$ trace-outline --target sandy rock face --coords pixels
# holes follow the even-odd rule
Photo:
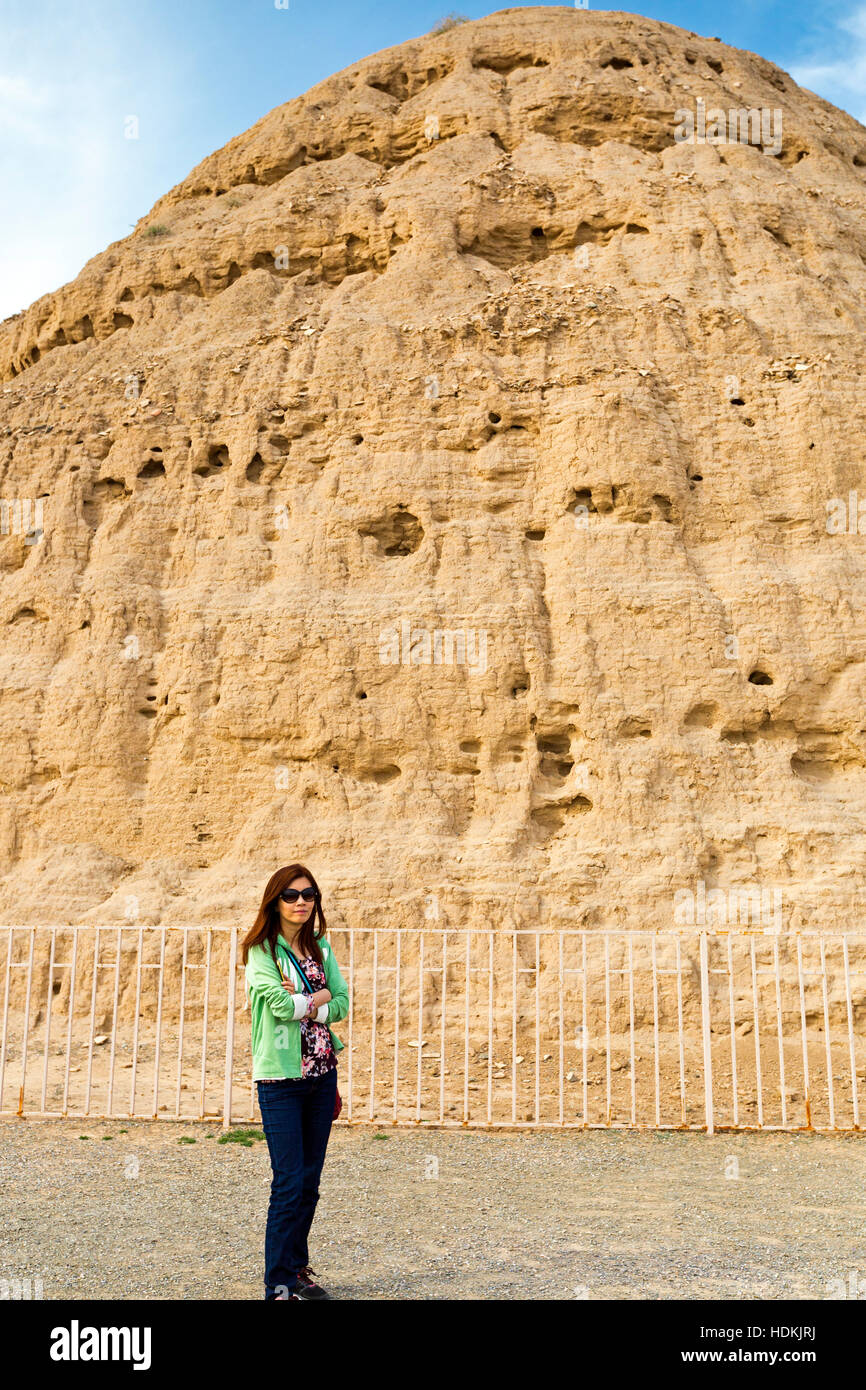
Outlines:
[[[300,857],[320,876],[335,923],[450,926],[535,925],[647,928],[674,925],[675,900],[754,885],[781,907],[784,928],[860,925],[866,836],[864,692],[866,569],[861,369],[866,285],[866,130],[759,57],[640,17],[565,9],[511,10],[369,57],[274,111],[205,161],[69,284],[0,326],[0,401],[3,797],[0,806],[1,911],[6,921],[249,921],[270,871]],[[749,140],[701,140],[699,119],[714,110],[762,115]],[[696,136],[682,141],[683,111],[695,114]]]

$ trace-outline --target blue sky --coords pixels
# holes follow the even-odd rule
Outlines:
[[[515,5],[389,0],[326,0],[225,0],[0,0],[0,179],[6,211],[0,223],[0,320],[76,276],[86,260],[120,237],[203,158],[273,108],[365,55],[425,33],[452,7],[473,19]],[[796,0],[694,0],[622,7],[765,55],[805,85],[866,123],[866,0],[825,0],[817,4]],[[125,138],[129,116],[138,118],[138,139]]]

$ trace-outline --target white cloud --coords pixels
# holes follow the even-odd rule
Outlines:
[[[861,5],[846,17],[837,21],[838,33],[833,35],[823,48],[793,64],[789,70],[796,82],[850,113],[862,123],[866,124],[866,5]]]
[[[4,193],[4,219],[0,231],[0,321],[75,277],[87,260],[130,231],[130,225],[148,209],[140,205],[140,178],[154,150],[145,148],[155,125],[138,106],[176,91],[176,72],[170,59],[157,62],[155,50],[163,36],[144,26],[136,7],[114,6],[110,25],[101,21],[99,0],[80,0],[74,7],[51,5],[49,11],[37,0],[19,10],[18,23],[5,22],[0,61],[0,185]],[[141,114],[143,137],[141,141],[124,139],[124,118],[131,113]],[[160,75],[156,81],[147,78],[154,70]]]

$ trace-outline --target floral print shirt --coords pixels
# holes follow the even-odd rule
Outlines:
[[[302,1073],[302,1077],[323,1075],[337,1065],[336,1054],[327,1024],[318,1022],[313,1017],[300,1019]],[[323,968],[312,956],[301,960],[300,963],[314,992],[328,987]]]

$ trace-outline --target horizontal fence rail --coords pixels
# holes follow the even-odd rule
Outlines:
[[[334,1027],[347,1046],[338,1054],[343,1110],[340,1122],[499,1128],[611,1128],[859,1131],[860,1086],[866,1079],[866,936],[825,933],[429,929],[339,928],[328,933],[350,992],[350,1016]],[[206,1120],[229,1124],[260,1121],[251,1067],[249,1011],[236,926],[0,926],[0,979],[3,993],[0,1047],[0,1114],[8,1116]]]

